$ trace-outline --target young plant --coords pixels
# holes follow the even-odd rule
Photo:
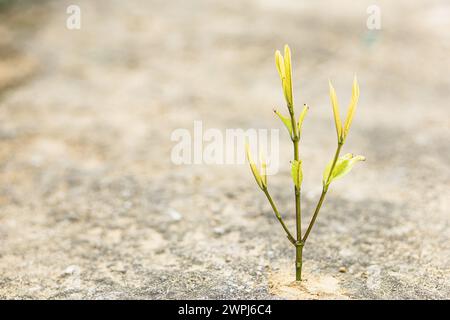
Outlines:
[[[267,198],[277,218],[287,235],[288,239],[296,249],[296,258],[295,262],[296,272],[296,280],[301,281],[302,277],[303,249],[313,226],[316,220],[330,185],[333,181],[346,175],[352,168],[356,162],[366,160],[363,156],[356,156],[350,153],[340,156],[341,150],[347,137],[354,115],[359,96],[359,87],[355,76],[353,83],[352,94],[344,125],[342,125],[336,93],[330,81],[329,84],[329,89],[337,135],[337,146],[335,154],[333,158],[328,164],[323,172],[322,187],[322,192],[311,219],[305,233],[302,236],[301,209],[301,186],[303,178],[302,166],[302,162],[299,157],[299,144],[302,133],[302,124],[309,107],[305,104],[299,116],[298,120],[296,120],[293,100],[292,79],[291,56],[290,48],[285,44],[284,51],[284,56],[277,50],[275,54],[275,59],[276,65],[281,81],[283,92],[286,102],[289,116],[287,117],[281,114],[278,110],[274,110],[275,114],[281,119],[288,131],[293,144],[293,159],[291,162],[291,173],[294,185],[295,210],[296,222],[296,234],[295,236],[289,231],[268,190],[266,170],[266,162],[261,158],[261,169],[259,170],[253,160],[248,143],[246,145],[247,156],[251,170],[257,183]]]

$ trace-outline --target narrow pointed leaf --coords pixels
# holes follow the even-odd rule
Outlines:
[[[330,81],[329,83],[330,97],[333,110],[334,118],[338,140],[341,140],[342,134],[342,123],[341,123],[339,107],[337,99],[335,90]]]
[[[274,113],[279,117],[286,127],[291,137],[292,137],[292,123],[290,118],[284,116],[276,110],[274,110]]]
[[[280,51],[277,50],[275,53],[275,59],[276,65],[280,78],[283,84],[285,77],[286,79],[285,66],[283,57],[280,52]]]
[[[301,134],[301,132],[302,124],[306,115],[308,110],[309,110],[309,107],[305,104],[303,109],[299,117],[298,124],[297,122],[298,130],[299,134]]]
[[[359,97],[359,87],[358,85],[356,75],[354,78],[352,89],[352,94],[350,103],[348,109],[345,123],[344,127],[344,131],[343,135],[345,139],[349,131],[352,122]]]
[[[300,189],[303,178],[302,168],[301,161],[295,160],[293,160],[292,163],[291,173],[294,184],[297,188],[298,189]]]
[[[261,178],[262,184],[266,189],[267,187],[267,164],[262,152],[260,152],[260,156],[261,170]]]
[[[246,143],[246,152],[247,158],[249,162],[251,170],[256,181],[260,188],[262,189],[264,188],[263,186],[262,179],[251,154],[249,145],[250,144]]]
[[[288,106],[292,106],[293,104],[292,82],[292,76],[291,57],[291,53],[290,49],[288,45],[285,45],[284,50],[284,56],[285,72],[286,78],[284,86],[285,87],[285,91],[286,99],[288,103]]]

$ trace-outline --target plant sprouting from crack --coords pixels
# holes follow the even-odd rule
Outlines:
[[[310,222],[304,234],[302,234],[301,189],[303,177],[302,166],[302,162],[299,156],[299,144],[302,133],[302,124],[309,108],[305,103],[297,121],[294,107],[292,82],[291,52],[289,47],[285,44],[284,52],[284,56],[277,50],[275,54],[275,59],[276,65],[281,81],[283,92],[286,102],[289,116],[282,115],[278,110],[274,110],[275,114],[279,117],[287,129],[293,144],[293,159],[291,162],[291,173],[294,185],[295,210],[296,224],[296,235],[292,234],[283,219],[269,192],[266,171],[267,164],[261,155],[260,160],[260,168],[257,167],[252,157],[248,143],[246,145],[247,157],[250,164],[250,167],[258,185],[267,198],[277,218],[287,235],[288,239],[296,249],[296,258],[295,262],[296,272],[296,280],[301,281],[302,277],[303,249],[313,227],[331,183],[335,180],[347,174],[352,168],[356,162],[365,160],[364,156],[356,156],[350,153],[340,156],[341,150],[347,137],[354,115],[359,96],[359,87],[355,76],[352,88],[352,93],[345,122],[342,125],[335,89],[329,81],[329,91],[337,135],[337,145],[334,157],[328,164],[323,172],[322,187],[322,192],[313,214]]]

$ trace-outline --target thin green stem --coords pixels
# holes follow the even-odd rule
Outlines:
[[[302,279],[302,263],[303,245],[304,247],[303,243],[297,243],[296,246],[296,281],[301,281]]]
[[[302,241],[305,243],[309,235],[314,224],[323,202],[327,191],[325,188],[323,188],[321,196],[317,205],[314,213],[310,223],[304,236]]]
[[[315,222],[323,202],[325,198],[326,193],[327,193],[331,175],[337,162],[343,143],[339,142],[336,151],[330,171],[322,190],[322,194],[321,195],[310,223],[304,236],[302,242],[305,243],[308,237]]]
[[[300,189],[296,186],[294,187],[295,197],[296,217],[297,241],[300,241],[302,237],[301,232],[301,204],[300,200],[301,194]],[[294,159],[298,161],[299,157],[298,153],[298,140],[294,140]]]
[[[339,142],[335,154],[331,168],[326,181],[326,183],[327,187],[330,181],[331,175],[333,171],[339,157],[340,152],[343,145],[343,142]]]
[[[290,110],[290,115],[292,127],[293,136],[292,138],[294,149],[294,160],[298,161],[299,159],[299,135],[297,125],[295,119],[295,115],[294,113],[293,108],[288,110]],[[301,241],[302,236],[301,235],[301,214],[300,189],[295,186],[294,189],[295,198],[296,214],[296,225],[297,237],[297,241]]]
[[[274,202],[267,189],[268,188],[264,189],[263,190],[263,191],[271,205],[274,212],[281,225],[286,233],[289,240],[294,246],[296,242],[296,241],[287,227],[284,222]]]
[[[295,204],[296,212],[296,232],[297,240],[295,244],[296,248],[296,259],[295,263],[296,269],[296,280],[301,282],[302,264],[302,259],[303,245],[302,241],[301,220],[301,189],[294,185]],[[290,109],[290,114],[292,129],[292,140],[294,148],[294,160],[299,161],[299,133],[296,122],[294,113],[293,108]]]

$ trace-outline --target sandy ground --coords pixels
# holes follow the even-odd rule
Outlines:
[[[132,299],[215,298],[450,299],[449,139],[450,4],[446,1],[378,1],[382,16],[382,30],[370,32],[366,27],[366,8],[374,1],[286,1],[264,0],[240,1],[76,1],[82,9],[82,30],[70,31],[65,26],[67,1],[40,2],[39,6],[24,5],[1,11],[0,26],[0,299]],[[312,107],[305,123],[301,152],[304,163],[304,221],[308,221],[320,192],[322,170],[334,153],[335,134],[327,89],[328,78],[333,80],[342,106],[349,99],[352,76],[357,72],[361,89],[360,105],[344,151],[366,155],[367,160],[348,176],[333,185],[304,252],[306,281],[300,286],[292,284],[294,253],[246,165],[173,165],[170,159],[172,131],[177,128],[193,129],[193,120],[202,120],[204,128],[283,128],[270,109],[284,103],[273,60],[273,51],[288,42],[293,50],[295,96],[298,106],[306,102]],[[287,134],[280,130],[282,167],[278,175],[269,178],[269,187],[289,226],[294,229],[293,201],[289,165],[291,146]]]

